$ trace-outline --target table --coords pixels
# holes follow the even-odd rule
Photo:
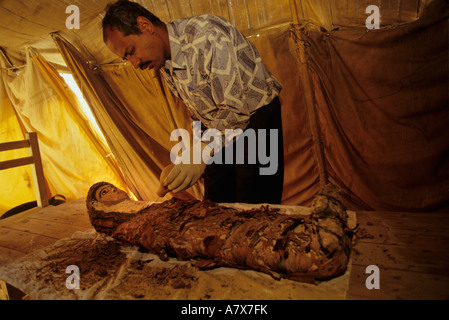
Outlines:
[[[347,295],[347,299],[449,299],[449,213],[420,213],[367,211],[365,212],[356,212],[360,230],[366,235],[361,234],[354,249],[353,260],[349,288]],[[379,269],[380,289],[366,289],[366,280],[372,273],[366,273],[368,265],[376,265]]]
[[[449,234],[446,230],[449,226],[449,213],[421,213],[362,211],[356,213],[359,226],[357,241],[353,249],[349,286],[346,297],[348,299],[449,299]],[[3,266],[37,250],[53,244],[60,239],[69,237],[76,231],[86,231],[92,228],[84,205],[85,199],[80,199],[55,207],[37,208],[0,221],[0,266]],[[379,284],[379,289],[366,287],[375,284],[376,276]],[[369,266],[377,266],[378,272],[370,271]]]

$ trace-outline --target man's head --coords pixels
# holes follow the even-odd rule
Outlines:
[[[146,69],[158,69],[164,65],[166,60],[170,58],[170,51],[168,35],[165,25],[159,18],[137,3],[124,0],[120,0],[116,2],[108,5],[106,9],[106,14],[102,22],[104,42],[113,53],[122,58],[131,62],[135,68]]]

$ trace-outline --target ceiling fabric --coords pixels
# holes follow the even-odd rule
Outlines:
[[[174,0],[139,0],[138,2],[167,22],[176,19],[204,13],[209,13],[221,16],[233,22],[241,32],[248,36],[256,33],[263,28],[294,21],[296,13],[290,8],[296,7],[298,19],[329,30],[336,28],[347,28],[364,26],[367,16],[365,12],[367,5],[377,5],[381,10],[382,27],[414,21],[421,15],[423,10],[431,1],[427,0],[396,0],[392,1],[350,0],[341,1],[331,0],[217,0],[190,0],[186,1]],[[58,52],[50,34],[56,32],[65,37],[85,55],[99,64],[111,63],[115,58],[102,43],[100,23],[106,6],[111,0],[1,0],[0,5],[0,45],[15,66],[26,62],[25,49],[30,46],[36,48],[45,59],[62,71],[66,65]],[[71,14],[66,12],[66,8],[73,5],[79,7],[80,29],[67,29],[66,21]]]

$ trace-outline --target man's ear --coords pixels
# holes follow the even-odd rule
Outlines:
[[[150,33],[154,33],[154,25],[146,18],[142,16],[138,16],[136,20],[137,22],[137,26],[142,33],[145,31],[149,31]]]

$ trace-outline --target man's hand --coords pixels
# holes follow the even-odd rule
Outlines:
[[[175,166],[170,173],[166,178],[162,184],[169,190],[175,193],[187,189],[192,186],[197,182],[204,172],[206,167],[206,163],[194,164],[188,164],[180,163]]]
[[[193,162],[193,147],[190,151],[191,158],[190,159],[190,164],[184,163],[180,163],[174,166],[174,167],[168,175],[163,182],[163,186],[174,193],[182,191],[189,188],[195,184],[200,178],[204,172],[206,168],[206,163],[201,158],[201,163],[197,164]],[[201,149],[201,154],[202,154],[207,145],[202,142],[199,146]],[[207,149],[210,155],[211,150]]]

